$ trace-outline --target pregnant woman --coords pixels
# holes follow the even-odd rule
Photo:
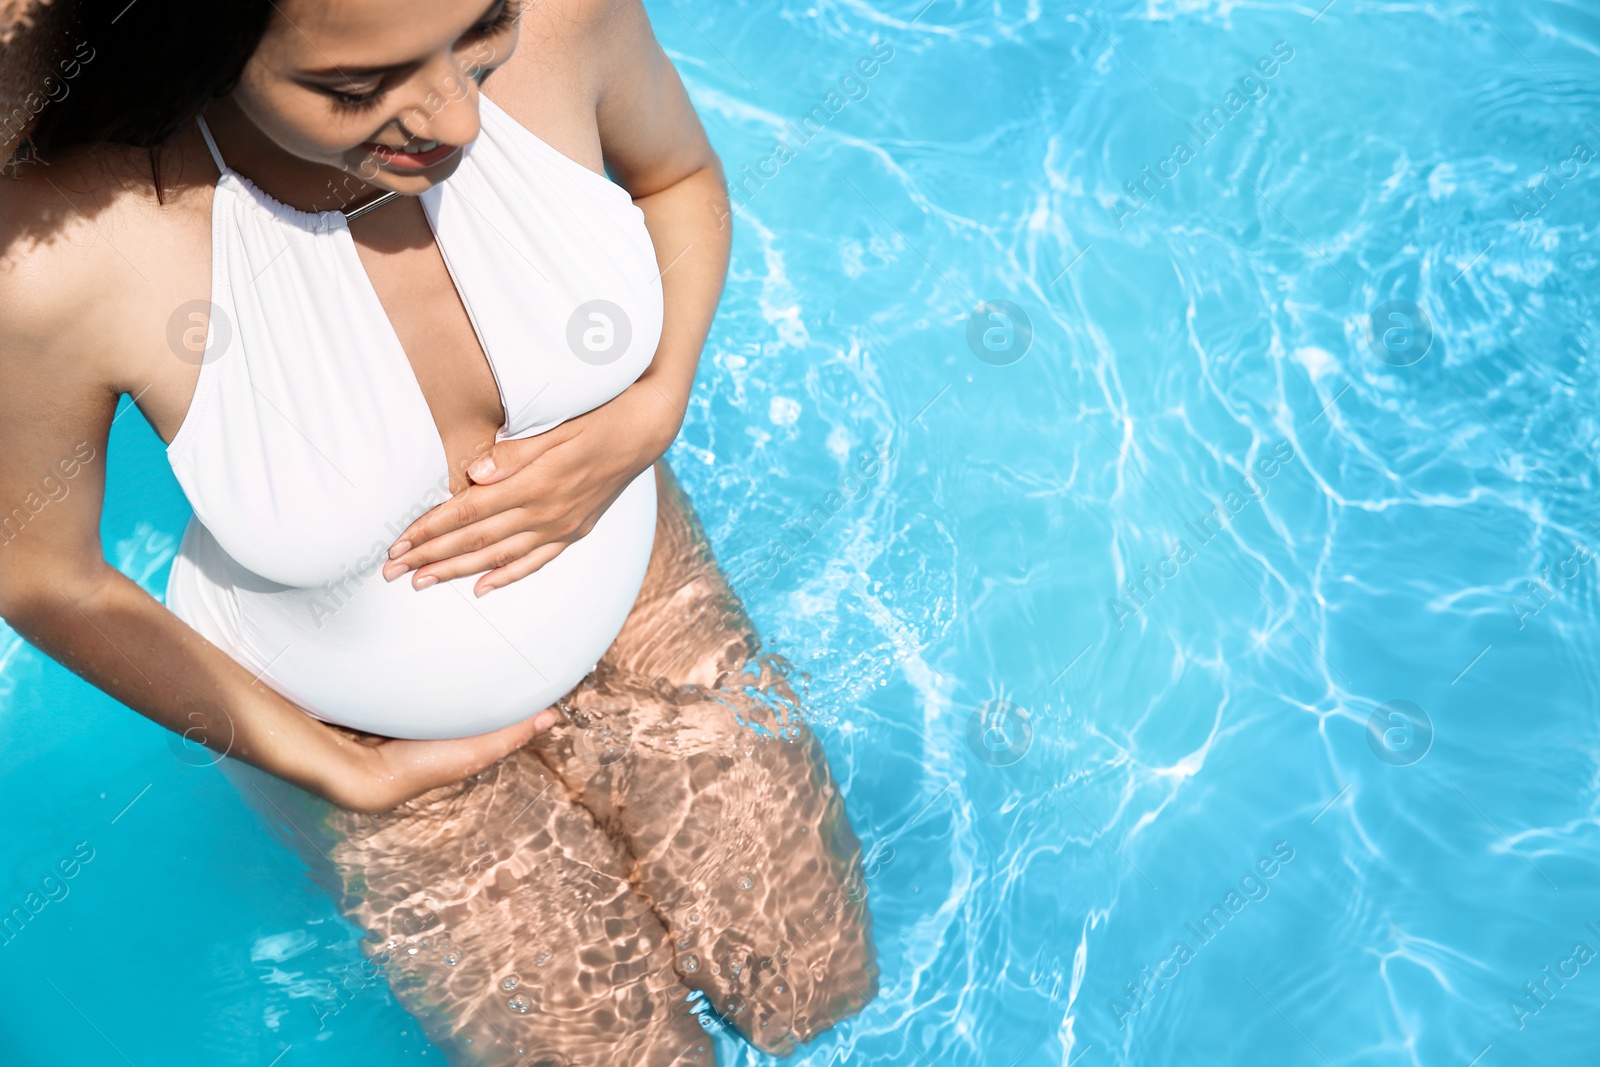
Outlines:
[[[366,937],[369,959],[452,1062],[520,1065],[713,1063],[702,1014],[717,1014],[762,1050],[783,1054],[869,1002],[877,986],[858,844],[782,661],[760,648],[662,454],[678,431],[726,270],[729,242],[721,167],[637,0],[235,0],[59,0],[8,18],[0,134],[12,174],[0,190],[0,614],[32,643],[141,714],[214,750],[243,795],[304,854]],[[193,510],[162,605],[105,563],[98,538],[107,440],[120,395],[130,394],[159,437]]]

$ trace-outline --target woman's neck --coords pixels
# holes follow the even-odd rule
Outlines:
[[[227,166],[249,180],[269,196],[296,209],[309,212],[353,209],[371,201],[385,191],[340,168],[306,160],[285,151],[264,134],[231,98],[223,97],[214,101],[204,109],[203,114]]]

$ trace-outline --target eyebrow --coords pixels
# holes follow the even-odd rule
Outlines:
[[[362,67],[331,67],[323,69],[303,71],[301,76],[312,78],[334,78],[343,77],[349,79],[368,78],[413,70],[421,64],[417,59],[392,64]],[[491,0],[488,6],[472,24],[476,26],[489,20],[491,14],[495,9],[509,0]]]

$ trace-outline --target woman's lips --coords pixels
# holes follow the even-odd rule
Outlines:
[[[363,145],[375,156],[380,164],[398,170],[419,170],[428,168],[442,161],[460,149],[460,145],[442,144],[425,152],[407,153],[393,147],[374,142],[367,142]]]

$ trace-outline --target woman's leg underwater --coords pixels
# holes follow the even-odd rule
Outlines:
[[[675,977],[668,931],[627,880],[629,860],[537,757],[525,748],[466,781],[432,791],[390,812],[375,816],[347,812],[242,764],[230,775],[271,821],[291,824],[301,850],[336,891],[342,913],[369,933],[364,947],[399,999],[452,1064],[551,1067],[712,1064],[712,1042],[690,1009],[689,992]]]
[[[720,570],[689,502],[664,462],[657,465],[659,509],[655,548],[638,601],[621,634],[597,669],[562,705],[569,716],[531,744],[632,859],[631,878],[669,927],[675,967],[684,984],[705,993],[716,1010],[759,1048],[782,1055],[860,1009],[876,994],[877,973],[857,840],[818,740],[805,723],[779,658],[759,655],[758,638]]]

